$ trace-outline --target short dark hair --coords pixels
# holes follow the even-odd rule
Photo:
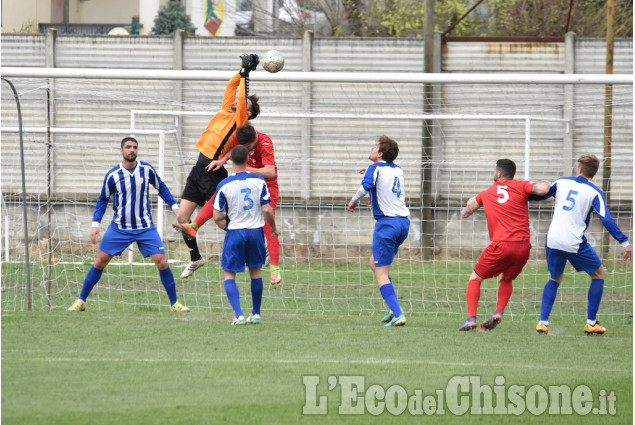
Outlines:
[[[382,159],[388,162],[393,162],[397,157],[399,152],[399,148],[397,142],[384,134],[380,136],[377,140],[379,146],[377,151],[382,153]]]
[[[513,179],[516,173],[516,166],[515,162],[509,159],[499,159],[496,163],[496,168],[502,173],[502,177],[509,179]]]
[[[246,147],[242,145],[239,145],[234,147],[231,151],[231,158],[232,162],[236,165],[243,165],[247,162],[248,152]]]
[[[598,171],[599,167],[599,159],[595,155],[591,154],[585,154],[579,157],[578,162],[579,166],[581,167],[583,176],[592,179]]]
[[[129,136],[122,139],[121,144],[121,148],[123,148],[124,144],[128,141],[132,141],[136,143],[138,147],[138,141],[133,137]]]
[[[253,126],[247,123],[237,128],[236,133],[236,138],[239,144],[243,145],[251,143],[257,140],[257,134]]]
[[[248,97],[252,104],[251,115],[249,119],[254,119],[259,115],[260,111],[260,107],[258,103],[259,99],[259,97],[254,94],[249,96]]]

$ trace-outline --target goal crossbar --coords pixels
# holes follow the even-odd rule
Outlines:
[[[262,71],[255,71],[250,74],[251,81],[290,82],[363,83],[418,83],[439,84],[443,83],[464,84],[623,84],[633,85],[634,80],[633,74],[558,74],[504,73],[403,73],[387,72],[383,73],[369,72],[286,72],[273,74]],[[214,81],[227,81],[236,73],[227,71],[181,70],[87,68],[4,67],[0,67],[0,73],[6,78],[58,78],[103,79],[175,80]]]

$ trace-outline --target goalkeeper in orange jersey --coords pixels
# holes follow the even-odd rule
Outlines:
[[[227,84],[222,103],[222,109],[215,114],[202,134],[196,146],[200,152],[196,165],[192,169],[188,177],[183,193],[177,218],[178,222],[175,227],[180,223],[187,223],[191,220],[191,216],[197,206],[202,206],[213,197],[218,184],[229,175],[223,166],[218,166],[219,159],[224,157],[229,151],[232,145],[231,139],[236,128],[257,117],[260,111],[257,95],[248,96],[248,80],[249,72],[255,69],[259,62],[258,56],[254,54],[241,55],[242,62],[241,69]],[[195,238],[191,239],[184,236],[185,242],[189,249],[191,260],[181,275],[182,279],[188,278],[196,270],[204,264],[205,260],[201,255]],[[238,89],[238,98],[236,101],[236,93]]]
[[[273,210],[274,214],[279,196],[279,191],[277,179],[277,166],[275,161],[273,144],[270,138],[265,134],[257,131],[248,123],[239,127],[232,138],[234,147],[240,145],[245,146],[248,151],[246,171],[260,175],[265,178],[270,194],[270,204]],[[279,266],[279,259],[280,245],[279,238],[273,236],[271,227],[266,221],[264,229],[270,262],[270,283],[274,285],[280,283],[282,279]],[[173,226],[183,233],[186,238],[195,240],[198,229],[213,216],[213,197],[203,207],[192,223],[184,224],[177,224]],[[231,152],[220,159],[217,166],[220,167],[229,160]]]

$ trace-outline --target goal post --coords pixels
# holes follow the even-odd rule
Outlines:
[[[602,158],[603,85],[614,84],[614,141],[610,210],[626,234],[632,237],[632,75],[493,74],[251,73],[251,90],[261,97],[262,113],[252,124],[273,139],[281,189],[276,219],[282,229],[281,250],[282,284],[264,289],[263,312],[270,314],[383,314],[385,309],[368,265],[374,221],[366,198],[354,214],[346,212],[346,204],[361,182],[360,170],[369,166],[368,153],[378,135],[385,133],[400,142],[400,154],[396,161],[404,170],[412,224],[408,238],[400,250],[390,274],[407,314],[458,318],[465,315],[465,288],[474,263],[489,241],[483,211],[464,221],[459,211],[468,199],[489,186],[495,160],[507,156],[518,163],[518,178],[551,180],[570,173],[578,155],[591,152]],[[40,286],[35,293],[34,307],[46,309],[47,299],[41,282],[52,280],[50,299],[54,309],[64,308],[76,297],[96,252],[86,234],[105,172],[121,159],[112,134],[94,134],[89,128],[111,129],[141,136],[139,157],[157,166],[174,196],[179,200],[185,179],[199,152],[193,147],[210,118],[219,109],[225,84],[232,72],[2,68],[3,75],[14,79],[27,113],[26,146],[27,200],[15,192],[16,121],[8,106],[3,112],[2,174],[3,222],[13,224],[3,227],[2,307],[9,310],[24,309],[24,260],[17,208],[26,202],[30,211],[28,244]],[[204,313],[230,311],[223,289],[220,256],[224,234],[210,222],[199,231],[199,242],[208,264],[185,281],[177,278],[190,257],[179,235],[170,231],[171,213],[165,210],[156,217],[177,282],[177,294],[191,309]],[[153,264],[135,252],[132,258],[109,265],[88,301],[99,310],[167,310],[168,302]],[[533,253],[525,270],[515,283],[509,311],[511,317],[536,315],[547,276],[543,242],[551,219],[551,201],[530,204]],[[600,313],[604,320],[619,320],[632,312],[632,267],[619,261],[620,246],[612,240],[603,260],[607,269],[607,283]],[[588,276],[567,271],[554,313],[576,320],[584,320]],[[43,166],[46,162],[46,131],[52,133],[54,183],[52,206],[47,210]],[[497,279],[484,282],[480,310],[490,311],[496,300]],[[423,120],[433,125],[432,160],[422,161]],[[48,79],[55,80],[55,125],[46,128]],[[593,218],[586,237],[600,253],[604,228]],[[435,114],[423,114],[424,84],[434,84]],[[431,168],[431,204],[423,203],[423,167]],[[423,211],[433,216],[432,235],[422,234]],[[239,274],[239,288],[247,306],[250,302],[247,278]],[[423,240],[427,237],[434,242],[432,259],[423,258]],[[179,103],[171,99],[173,81],[179,81]],[[2,91],[2,106],[10,105],[10,95]]]

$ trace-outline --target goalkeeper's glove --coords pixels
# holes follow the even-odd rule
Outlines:
[[[250,71],[255,70],[259,62],[259,58],[257,54],[244,54],[241,56],[242,62],[240,73],[242,77],[247,77]]]

